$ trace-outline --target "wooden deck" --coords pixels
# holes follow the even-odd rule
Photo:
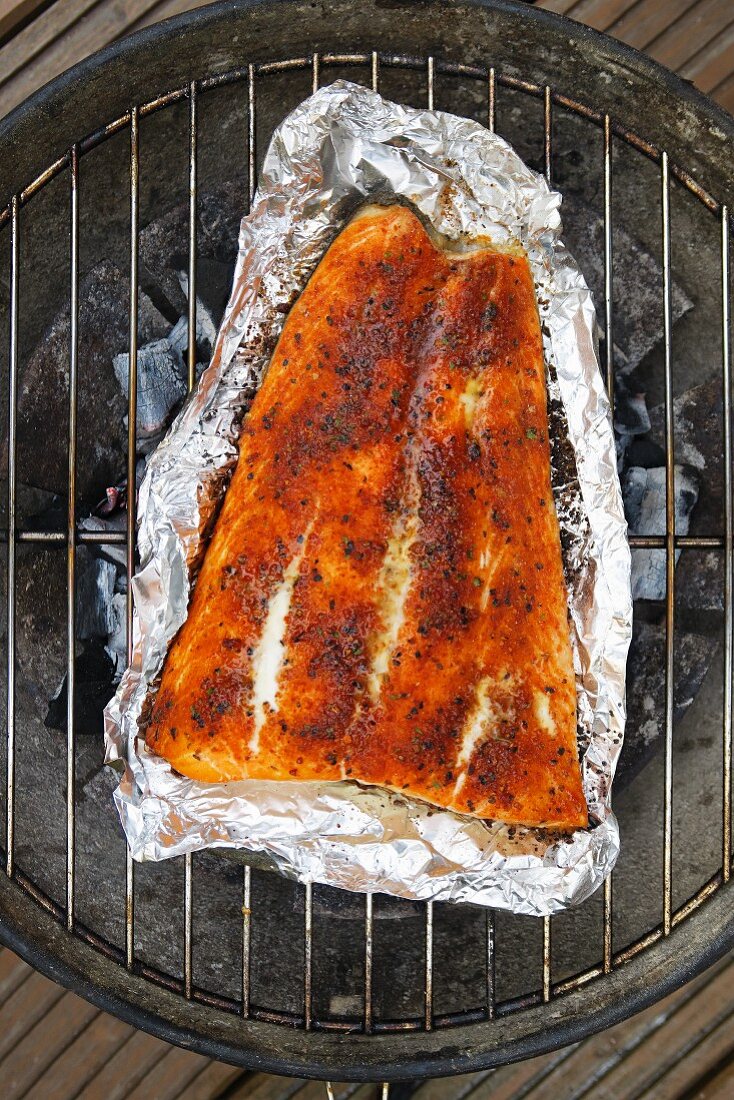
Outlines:
[[[34,91],[72,65],[121,36],[181,12],[204,6],[210,0],[53,0],[0,0],[0,118]],[[734,114],[734,4],[729,0],[537,0],[536,6],[558,12],[610,34],[639,49],[680,73]]]
[[[119,1021],[48,981],[6,950],[0,949],[0,1094],[4,1100],[213,1100],[225,1097],[229,1100],[326,1100],[324,1085],[248,1073],[166,1044]],[[645,1012],[578,1045],[502,1069],[392,1089],[395,1100],[562,1100],[592,1096],[597,1100],[728,1100],[734,1093],[734,956],[728,957],[693,982]],[[376,1093],[374,1086],[334,1085],[335,1100],[372,1100]]]
[[[8,951],[0,949],[0,1100],[124,1100],[287,1100],[324,1100],[324,1085],[246,1073],[163,1043],[103,1013],[39,975]],[[596,1100],[723,1100],[734,1095],[734,957],[730,957],[650,1010],[575,1047],[490,1073],[393,1088],[393,1100],[521,1100],[561,1100],[592,1097]],[[204,6],[201,0],[0,0],[0,118],[52,77],[119,36],[182,11]],[[734,113],[734,0],[538,0],[538,6],[562,13],[611,34],[673,68]],[[367,1100],[377,1094],[374,1086],[341,1086],[333,1090],[338,1100]]]

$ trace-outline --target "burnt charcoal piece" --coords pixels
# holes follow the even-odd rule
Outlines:
[[[200,193],[198,198],[197,265],[197,293],[212,308],[208,295],[209,286],[220,303],[215,311],[218,324],[224,309],[231,283],[231,274],[237,253],[239,229],[244,203],[241,187],[229,182],[211,191]],[[187,297],[180,284],[179,273],[188,269],[189,203],[182,203],[141,230],[139,241],[140,261],[172,307],[174,314],[186,314]]]
[[[113,594],[111,601],[111,612],[113,619],[113,627],[107,638],[106,652],[113,662],[115,669],[115,680],[118,681],[127,665],[127,633],[126,610],[127,600],[125,594],[118,591]]]
[[[166,339],[162,339],[139,347],[137,358],[138,385],[137,392],[137,437],[148,438],[157,434],[167,425],[176,406],[183,400],[187,390],[182,361]],[[113,357],[113,368],[122,393],[127,402],[129,383],[129,354],[124,352]]]
[[[221,321],[228,301],[233,280],[234,265],[220,263],[204,257],[199,259],[197,263],[197,344],[210,352],[213,348]],[[188,304],[188,271],[178,271],[178,282]]]
[[[689,389],[674,400],[675,457],[697,471],[699,495],[690,523],[690,534],[700,536],[723,535],[724,500],[723,426],[723,395],[721,379],[715,378],[707,382]],[[685,550],[676,571],[676,598],[679,606],[705,610],[723,610],[723,552],[704,552],[697,550]],[[652,445],[662,447],[665,440],[664,405],[657,405],[650,412]]]
[[[627,721],[625,738],[615,782],[620,787],[628,783],[659,747],[665,726],[665,626],[663,622],[655,623],[642,622],[635,619],[627,667]],[[674,722],[678,722],[696,697],[719,644],[717,635],[685,630],[675,632],[675,667]]]
[[[692,534],[715,535],[723,532],[724,496],[723,426],[723,396],[721,379],[718,377],[688,390],[675,399],[673,403],[676,462],[684,463],[700,472],[700,491]],[[658,405],[650,410],[651,436],[662,448],[665,444],[665,411],[663,405]]]
[[[116,577],[116,569],[114,564],[101,558],[95,557],[84,547],[79,547],[76,556],[76,634],[79,639],[106,638],[113,631],[115,624],[112,608],[112,599],[114,592]]]
[[[83,518],[79,524],[81,530],[90,532],[111,534],[126,532],[127,520],[126,511],[120,510],[111,515],[103,517],[95,515]],[[114,564],[122,571],[126,568],[127,553],[125,544],[117,543],[101,544],[97,549],[98,554]]]
[[[87,641],[81,654],[76,657],[75,668],[74,720],[76,732],[83,735],[103,736],[103,711],[113,692],[114,664],[104,647],[98,640]],[[51,729],[67,733],[67,676],[65,676],[56,696],[50,701],[44,724]]]
[[[613,249],[615,278],[614,355],[617,372],[630,373],[664,336],[660,297],[663,278],[661,266],[632,235],[615,222],[613,226]],[[565,192],[562,205],[563,239],[582,271],[594,298],[600,326],[603,331],[604,275],[604,220],[601,212],[571,193]],[[673,322],[677,321],[692,308],[692,303],[682,289],[674,282],[672,290]]]
[[[78,434],[77,465],[78,504],[90,509],[126,465],[126,403],[121,393],[112,366],[112,357],[128,345],[129,281],[112,262],[103,261],[81,281],[79,297],[79,362],[78,423],[84,427]],[[68,481],[67,433],[69,340],[69,312],[67,307],[56,316],[43,339],[20,372],[18,400],[17,453],[21,481],[66,497]],[[144,293],[139,294],[139,340],[143,343],[164,335],[169,326]]]
[[[614,426],[618,469],[622,469],[626,461],[629,461],[629,448],[638,436],[644,435],[650,431],[650,421],[645,399],[645,394],[634,392],[621,377],[617,376],[615,381]]]
[[[635,438],[630,443],[626,453],[626,459],[631,467],[641,467],[647,469],[664,466],[665,462],[665,450],[652,440]]]
[[[662,535],[666,529],[666,468],[645,469],[640,467],[631,467],[624,476],[623,491],[625,511],[631,533],[639,535]],[[632,599],[663,600],[666,594],[666,554],[664,549],[632,549]],[[698,499],[698,481],[692,468],[675,466],[675,513],[677,534],[688,533],[691,513]],[[676,551],[676,563],[681,552]]]
[[[56,494],[17,481],[16,486],[16,522],[20,528],[35,531],[45,530],[64,531],[66,524],[66,501]],[[0,523],[7,525],[8,482],[0,479]]]

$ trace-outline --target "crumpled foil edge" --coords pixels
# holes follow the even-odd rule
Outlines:
[[[238,848],[268,854],[280,870],[295,878],[363,892],[380,891],[408,899],[471,902],[530,915],[548,915],[585,900],[611,871],[619,851],[619,831],[611,806],[611,784],[622,744],[625,716],[625,664],[631,633],[630,561],[609,407],[598,365],[595,310],[585,281],[560,239],[560,198],[502,139],[472,121],[438,111],[413,110],[390,102],[362,87],[341,80],[316,92],[285,119],[273,135],[250,213],[243,218],[233,288],[211,362],[193,396],[150,461],[140,492],[138,544],[141,566],[132,583],[135,606],[132,661],[105,713],[106,760],[124,768],[114,797],[132,854],[136,860],[158,860],[210,847]],[[536,284],[552,404],[561,406],[578,476],[564,482],[554,469],[554,496],[562,531],[576,669],[583,781],[591,827],[564,836],[463,817],[382,789],[350,783],[261,782],[206,784],[183,778],[147,749],[137,727],[149,689],[160,673],[170,641],[186,618],[192,576],[204,547],[209,524],[236,460],[238,428],[265,371],[287,310],[335,235],[359,204],[388,195],[410,203],[436,231],[456,241],[487,237],[499,245],[520,241],[528,255]]]

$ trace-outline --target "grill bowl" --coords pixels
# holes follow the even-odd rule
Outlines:
[[[495,119],[498,130],[563,190],[577,190],[604,211],[606,229],[618,215],[661,261],[660,307],[668,338],[649,364],[650,388],[663,403],[686,385],[676,365],[706,347],[703,366],[725,391],[721,454],[730,458],[728,331],[728,207],[734,199],[731,166],[732,119],[688,86],[640,55],[582,27],[512,3],[330,4],[323,20],[309,3],[223,3],[168,22],[115,44],[50,84],[0,124],[2,221],[8,275],[5,392],[9,401],[6,449],[10,494],[5,520],[7,621],[5,786],[7,875],[0,874],[0,936],[41,970],[140,1027],[229,1062],[295,1075],[383,1080],[464,1072],[530,1056],[579,1039],[639,1010],[707,966],[731,944],[730,797],[721,786],[731,780],[731,462],[725,468],[723,511],[706,531],[677,542],[687,555],[711,551],[721,559],[720,611],[711,611],[723,654],[689,716],[674,729],[674,684],[679,658],[675,633],[686,620],[672,592],[664,607],[637,610],[664,630],[659,656],[666,696],[663,752],[618,800],[624,847],[614,889],[550,923],[490,916],[469,907],[422,907],[376,898],[369,902],[317,887],[309,894],[269,873],[221,856],[135,870],[133,889],[109,793],[114,780],[98,778],[102,742],[80,730],[45,742],[35,712],[49,693],[49,667],[69,656],[66,585],[81,540],[67,536],[92,500],[95,472],[83,457],[86,421],[77,423],[67,513],[57,530],[26,530],[13,484],[39,478],[40,457],[57,432],[67,459],[67,407],[54,412],[48,441],[25,437],[14,412],[29,353],[84,273],[104,257],[117,263],[140,291],[155,293],[130,246],[132,231],[188,199],[192,177],[201,196],[229,181],[233,216],[247,204],[257,154],[284,113],[321,82],[343,75],[369,83],[377,76],[385,96]],[[689,269],[703,280],[691,324],[671,330],[666,290]],[[672,560],[675,534],[670,525],[652,540]],[[599,314],[614,322],[614,269]],[[93,383],[72,357],[80,395]],[[674,767],[690,742],[697,767]],[[717,729],[715,738],[694,738],[696,722]],[[192,101],[196,101],[194,159],[190,139]],[[46,638],[39,669],[32,642]],[[313,1003],[304,1009],[304,987],[312,983]]]

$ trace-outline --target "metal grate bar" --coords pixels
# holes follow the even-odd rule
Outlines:
[[[128,422],[126,567],[127,583],[126,604],[127,660],[131,664],[133,649],[133,617],[132,580],[135,564],[136,507],[136,437],[137,403],[138,297],[139,172],[139,107],[133,107],[130,112],[130,290],[129,325]],[[132,969],[134,960],[134,870],[132,857],[128,846],[126,850],[126,960],[128,969]]]
[[[256,188],[256,120],[255,116],[256,106],[255,66],[250,64],[247,71],[248,75],[248,208],[253,200]]]
[[[70,335],[69,360],[69,390],[67,539],[67,716],[66,837],[66,929],[72,932],[74,924],[75,864],[75,723],[74,717],[75,691],[76,580],[76,470],[77,422],[78,328],[79,209],[78,204],[79,166],[78,149],[75,145],[70,152]]]
[[[376,92],[378,90],[379,76],[379,56],[377,51],[373,51],[371,57],[371,80],[372,90]]]
[[[551,185],[552,153],[552,106],[551,89],[547,84],[544,89],[544,132],[543,149],[544,175],[549,188]],[[543,943],[542,988],[543,1002],[549,1002],[551,995],[551,948],[552,940],[551,917],[547,914],[543,919]]]
[[[313,949],[313,886],[310,881],[305,884],[305,893],[304,906],[305,910],[304,931],[304,1022],[307,1032],[312,1026],[312,971]]]
[[[6,776],[6,873],[11,878],[14,872],[15,806],[15,548],[16,522],[16,457],[18,345],[19,249],[19,197],[15,195],[11,205],[11,218],[9,370],[8,455],[8,538],[7,571],[7,749]]]
[[[315,94],[319,90],[320,71],[319,56],[318,52],[314,52],[312,59],[312,94]]]
[[[551,999],[552,991],[551,972],[552,934],[551,917],[546,915],[543,919],[543,1000],[546,1004]]]
[[[193,390],[196,379],[196,352],[197,318],[196,296],[197,282],[197,134],[197,81],[191,81],[189,93],[189,238],[188,261],[188,341],[187,349],[188,391]]]
[[[675,535],[675,550],[724,550],[726,546],[726,538],[719,535]],[[76,543],[89,543],[100,546],[122,544],[127,543],[127,533],[123,531],[89,531],[81,530],[76,533]],[[16,526],[15,542],[56,544],[65,546],[68,540],[67,531],[41,531],[19,530]],[[633,549],[664,550],[666,546],[666,535],[630,535],[629,544]],[[7,528],[0,528],[0,543],[6,543],[8,539]]]
[[[605,362],[606,386],[612,420],[614,413],[614,356],[613,325],[613,246],[612,223],[612,142],[610,117],[607,113],[604,117],[604,288],[605,310]],[[613,934],[613,897],[612,874],[610,872],[604,883],[603,914],[603,973],[610,973],[612,966]]]
[[[546,85],[544,89],[544,174],[546,180],[550,187],[551,179],[552,155],[552,99],[550,86]]]
[[[68,531],[52,531],[20,530],[16,529],[16,542],[34,544],[56,544],[65,546],[68,542]],[[125,531],[96,531],[76,530],[76,543],[101,545],[126,544],[127,536]],[[8,531],[3,529],[0,533],[0,542],[8,542]]]
[[[488,128],[491,132],[495,132],[496,120],[496,86],[495,71],[494,67],[490,67],[488,77],[488,101],[487,122]]]
[[[724,536],[692,536],[676,534],[674,545],[676,549],[725,550],[726,540]],[[34,544],[34,543],[66,545],[68,538],[67,531],[20,530],[16,528],[16,542]],[[78,530],[76,534],[77,543],[85,544],[106,545],[125,544],[127,540],[126,531],[96,531]],[[666,549],[666,536],[637,536],[633,535],[628,538],[631,548]],[[0,529],[0,543],[6,543],[8,539],[7,529]]]
[[[189,87],[189,216],[187,314],[187,387],[190,394],[196,383],[197,294],[197,226],[198,188],[198,149],[197,108],[198,86],[196,81],[192,81]],[[189,851],[184,858],[184,996],[190,1000],[193,992],[193,855]]]
[[[427,105],[429,110],[433,110],[434,106],[435,64],[433,56],[429,56],[427,60]]]
[[[246,1020],[250,1014],[251,966],[251,870],[250,866],[245,866],[243,881],[242,932],[242,1015]]]
[[[431,1031],[433,1024],[433,901],[427,901],[426,906],[425,931],[425,968],[424,991],[424,1024],[426,1031]]]
[[[364,1011],[363,1024],[365,1033],[369,1034],[372,1029],[372,973],[373,951],[373,894],[369,891],[365,897],[365,971],[364,994]]]
[[[486,915],[486,984],[487,1006],[486,1014],[488,1019],[494,1019],[496,1012],[496,971],[495,954],[496,938],[495,915],[493,910],[488,909]]]
[[[192,965],[193,949],[193,860],[192,853],[188,852],[184,858],[184,995],[187,999],[191,999],[193,991],[193,969]]]
[[[612,225],[612,142],[610,117],[607,113],[604,118],[604,269],[605,277],[604,288],[605,310],[605,349],[606,387],[613,417],[614,401],[614,364],[613,341],[613,248]]]
[[[666,473],[666,626],[665,687],[664,859],[663,864],[663,930],[667,937],[672,927],[672,751],[674,694],[675,536],[675,468],[672,375],[672,345],[671,341],[672,321],[670,221],[670,186],[668,156],[663,152],[661,171],[664,335],[665,399]]]
[[[733,533],[734,523],[732,493],[732,450],[731,427],[730,280],[729,213],[725,205],[722,210],[721,239],[722,341],[723,408],[724,429],[723,434],[725,497],[725,561],[724,580],[725,590],[724,683],[723,714],[722,871],[724,883],[729,880],[731,865],[732,767],[732,681],[734,676],[733,653],[732,591],[733,569]]]

